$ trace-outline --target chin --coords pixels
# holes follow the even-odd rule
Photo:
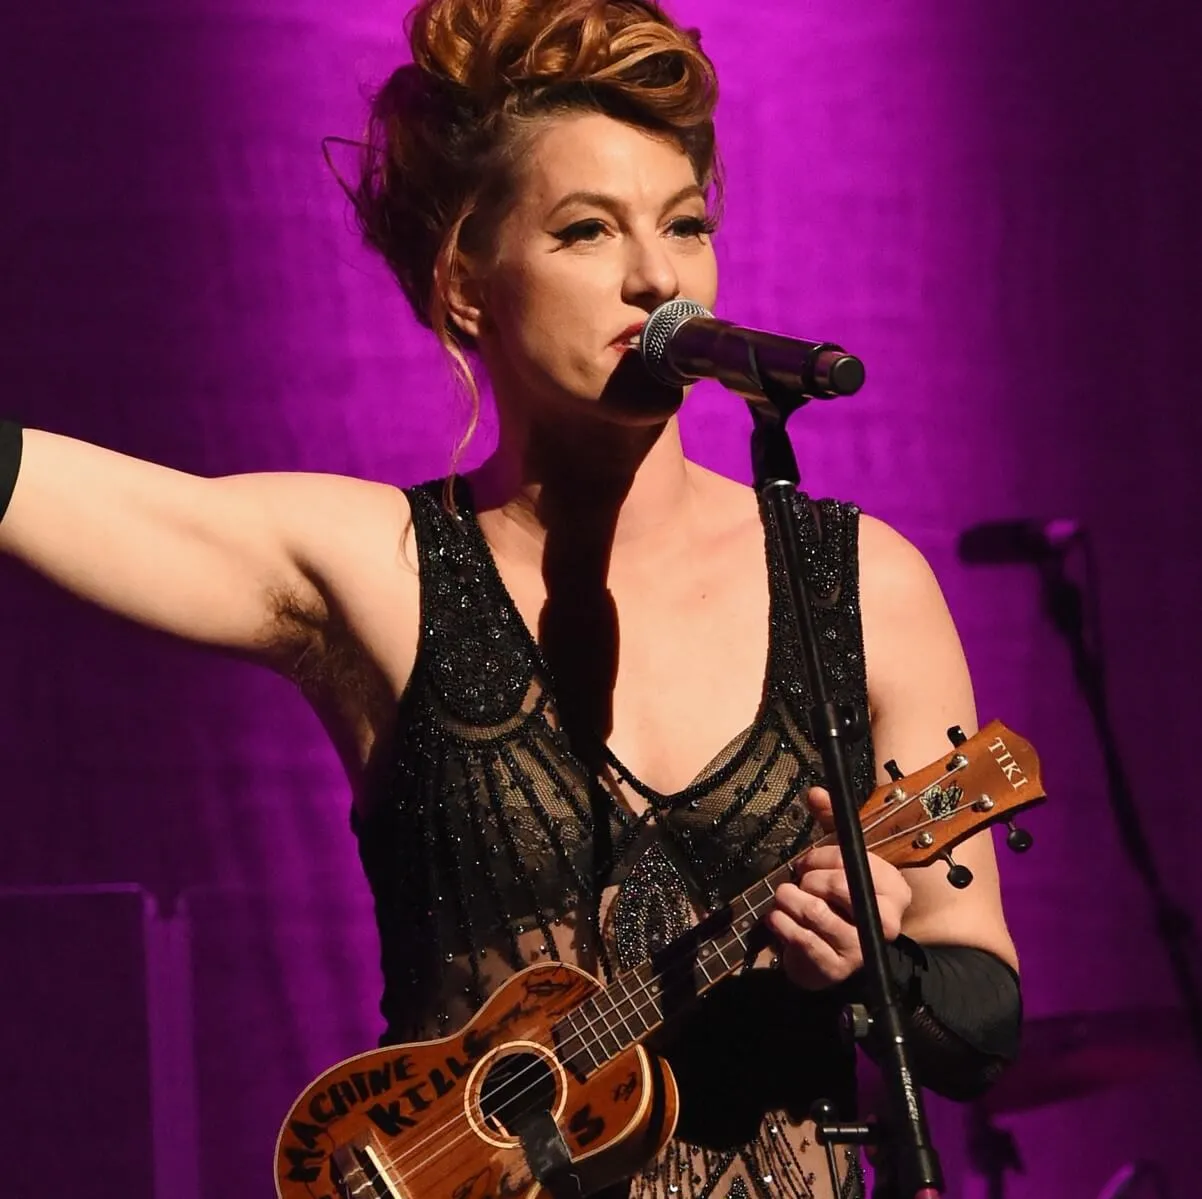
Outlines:
[[[609,417],[629,425],[660,425],[678,412],[685,396],[685,388],[659,382],[650,375],[636,353],[626,353],[609,377],[597,398],[597,404]]]

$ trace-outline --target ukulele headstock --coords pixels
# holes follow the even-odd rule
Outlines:
[[[1031,834],[1013,824],[1016,813],[1044,801],[1037,754],[1029,743],[1000,722],[992,721],[969,739],[956,726],[949,730],[950,753],[913,774],[903,775],[893,762],[885,764],[892,781],[876,788],[859,812],[867,848],[899,867],[923,866],[941,858],[949,865],[949,882],[960,889],[972,881],[971,873],[951,857],[952,848],[982,828],[1002,821],[1008,825],[1007,844],[1014,852],[1024,852],[1033,844]]]

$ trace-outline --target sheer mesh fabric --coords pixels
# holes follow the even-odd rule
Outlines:
[[[678,794],[663,796],[636,779],[605,747],[574,747],[557,720],[554,687],[538,648],[505,588],[473,510],[468,486],[458,480],[455,515],[443,508],[441,481],[410,489],[421,589],[421,635],[415,669],[400,706],[393,772],[356,828],[362,860],[376,900],[384,977],[385,1044],[427,1039],[459,1028],[507,977],[535,961],[564,960],[601,976],[630,967],[803,848],[812,837],[812,818],[803,796],[820,775],[820,759],[805,729],[809,697],[787,608],[786,580],[769,539],[770,648],[762,702],[753,720]],[[828,999],[795,990],[762,951],[740,974],[719,984],[680,1025],[666,1028],[656,1044],[682,1083],[682,1116],[677,1139],[630,1185],[633,1197],[830,1196],[826,1159],[804,1117],[811,1099],[830,1095],[851,1104],[851,1065],[835,1030],[835,1010]],[[868,717],[856,570],[857,510],[799,496],[807,577],[818,600],[815,615],[828,676],[837,699]],[[872,787],[872,753],[867,737],[857,746],[852,775],[861,800]],[[858,1171],[850,1158],[844,1163],[844,1194],[858,1194]]]

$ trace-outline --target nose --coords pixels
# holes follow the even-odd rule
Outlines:
[[[650,311],[660,304],[676,297],[680,291],[680,283],[676,267],[669,249],[657,234],[628,239],[629,257],[623,287],[623,299],[626,303]]]

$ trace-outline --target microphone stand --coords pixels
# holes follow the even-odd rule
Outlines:
[[[1082,588],[1066,572],[1063,552],[1047,552],[1038,561],[1045,608],[1053,624],[1069,645],[1074,675],[1089,710],[1102,751],[1107,781],[1107,795],[1119,829],[1121,845],[1151,897],[1157,931],[1165,948],[1181,996],[1196,1051],[1202,1058],[1202,994],[1197,977],[1198,947],[1194,925],[1188,913],[1169,894],[1157,869],[1119,750],[1106,696],[1104,659],[1099,645],[1090,646],[1086,634]]]
[[[753,419],[751,450],[756,492],[787,573],[790,599],[806,669],[812,703],[810,722],[816,747],[821,753],[861,945],[870,1009],[845,1010],[845,1024],[858,1041],[871,1038],[885,1079],[890,1112],[883,1126],[830,1124],[834,1106],[822,1101],[815,1108],[820,1143],[874,1143],[879,1151],[874,1199],[938,1199],[944,1185],[939,1160],[930,1140],[920,1090],[912,1068],[903,1017],[885,955],[885,943],[847,758],[851,743],[863,734],[852,714],[834,702],[822,664],[817,633],[803,569],[805,554],[795,505],[800,473],[785,427],[786,417],[809,401],[802,390],[783,388],[761,375],[765,400],[748,399]],[[838,1178],[831,1179],[838,1194]]]

